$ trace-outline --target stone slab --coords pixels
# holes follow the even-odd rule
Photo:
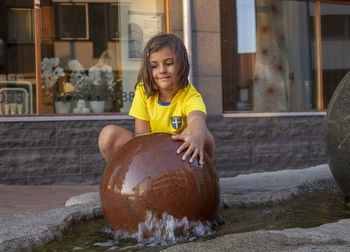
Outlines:
[[[0,252],[23,251],[31,251],[38,247],[47,243],[54,239],[61,238],[63,232],[71,223],[82,220],[86,220],[101,217],[102,213],[99,201],[90,201],[90,202],[78,205],[46,211],[39,213],[29,213],[15,214],[10,216],[8,215],[0,215]]]
[[[285,170],[272,172],[254,173],[255,174],[241,175],[230,178],[221,178],[220,183],[221,207],[250,207],[276,203],[287,200],[293,197],[299,196],[309,191],[317,189],[333,188],[336,186],[331,173],[327,164],[324,164],[309,168],[298,170]]]
[[[209,251],[213,252],[218,251],[263,251],[316,251],[320,252],[325,251],[350,251],[350,219],[345,219],[335,223],[327,224],[315,228],[303,229],[299,228],[282,230],[280,231],[267,231],[261,230],[259,231],[227,235],[203,242],[193,242],[176,245],[162,251],[169,252],[196,252]]]

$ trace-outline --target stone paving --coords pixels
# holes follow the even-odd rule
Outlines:
[[[251,232],[227,235],[203,242],[192,242],[176,245],[164,251],[311,251],[350,251],[350,219],[345,219],[338,222],[324,225],[315,228],[303,229],[299,228],[276,231],[268,231],[262,230]],[[332,188],[336,187],[327,164],[299,170],[290,170],[243,175],[231,178],[220,179],[221,193],[221,207],[249,207],[280,202],[306,193],[310,190]],[[0,251],[14,251],[21,249],[29,250],[46,243],[55,238],[60,237],[65,228],[74,221],[95,218],[102,215],[98,192],[92,192],[69,199],[64,207],[37,213],[25,213],[10,215],[0,215]]]
[[[33,213],[48,210],[64,207],[67,200],[72,197],[78,195],[88,192],[99,192],[99,186],[56,186],[50,185],[38,186],[34,186],[0,185],[0,215],[5,214],[11,214],[29,212]]]

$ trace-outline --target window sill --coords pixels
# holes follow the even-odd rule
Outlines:
[[[295,117],[300,116],[324,116],[326,115],[326,111],[314,111],[312,112],[259,112],[261,113],[255,112],[229,112],[223,113],[223,117],[233,117],[238,118],[257,117]]]
[[[117,120],[132,119],[134,118],[126,114],[110,115],[83,115],[81,114],[77,115],[71,114],[69,115],[54,115],[56,116],[48,115],[44,115],[36,116],[38,115],[20,116],[22,117],[16,116],[12,116],[0,117],[0,122],[33,122],[54,121],[82,121],[113,120]]]

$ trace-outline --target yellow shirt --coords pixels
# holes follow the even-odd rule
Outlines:
[[[195,88],[190,83],[184,88],[179,90],[175,95],[170,103],[163,103],[158,100],[159,93],[157,93],[147,99],[143,84],[139,83],[136,88],[135,96],[130,110],[129,115],[145,121],[149,121],[151,130],[152,133],[161,132],[166,132],[177,135],[181,133],[183,129],[185,129],[187,125],[187,117],[190,112],[195,111],[203,111],[206,115],[206,108],[201,96]]]

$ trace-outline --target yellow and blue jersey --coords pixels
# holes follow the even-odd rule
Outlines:
[[[147,98],[143,84],[139,83],[136,88],[135,96],[130,110],[129,115],[142,120],[150,122],[151,133],[164,132],[179,135],[187,126],[187,117],[190,112],[195,111],[202,111],[206,116],[206,108],[202,98],[198,91],[194,88],[192,84],[188,84],[185,88],[179,90],[170,103],[164,103],[158,100],[159,93],[157,93]]]

